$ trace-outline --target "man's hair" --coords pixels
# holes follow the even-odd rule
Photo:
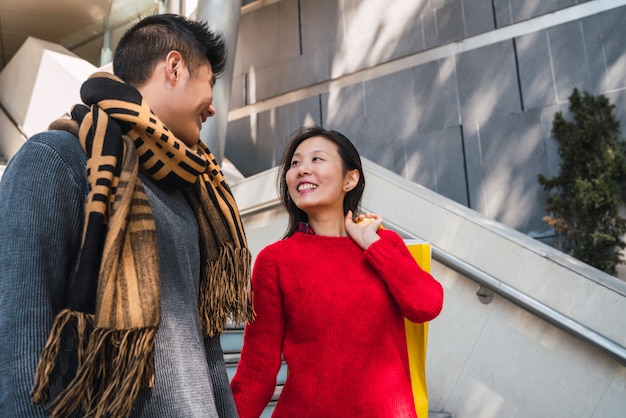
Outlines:
[[[223,73],[226,63],[227,53],[224,40],[222,35],[210,29],[206,22],[196,22],[179,15],[171,14],[160,14],[147,17],[141,20],[132,27],[123,35],[116,48],[113,61],[113,73],[130,85],[140,86],[146,82],[152,74],[155,66],[159,61],[163,60],[170,51],[174,50],[179,52],[185,61],[192,76],[197,68],[208,61],[211,65],[213,74],[217,77]]]

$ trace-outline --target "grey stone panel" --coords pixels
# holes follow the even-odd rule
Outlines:
[[[424,48],[427,49],[433,48],[439,46],[439,39],[437,33],[437,23],[436,19],[435,10],[429,10],[424,10],[419,16],[421,24],[423,28],[424,38]]]
[[[510,24],[515,23],[542,15],[569,7],[581,2],[578,0],[552,0],[548,1],[544,0],[494,0],[494,9],[496,17],[497,27],[502,27]]]
[[[355,144],[361,156],[366,158],[396,173],[401,173],[406,164],[404,142],[401,140],[386,140],[383,138],[378,138],[378,140],[373,142]]]
[[[546,166],[539,172],[547,177],[552,177],[558,175],[560,170],[560,166],[559,145],[552,133],[552,126],[555,114],[561,111],[566,119],[570,119],[568,107],[569,107],[569,102],[548,106],[541,108],[541,124],[542,134],[544,138],[544,144],[546,151]]]
[[[397,173],[401,173],[404,166],[404,149],[403,140],[413,137],[417,132],[417,125],[416,102],[413,72],[408,69],[397,73],[364,82],[365,131],[364,141],[359,148],[361,155]]]
[[[510,0],[508,1],[513,20],[513,22],[518,22],[535,17],[559,10],[575,5],[581,1],[577,0],[552,0],[548,1],[544,0],[526,0],[522,1],[516,0]]]
[[[511,13],[511,9],[509,4],[509,0],[493,0],[493,6],[496,29],[501,27],[509,25],[513,23],[513,18]]]
[[[512,41],[505,41],[462,53],[457,56],[457,74],[461,112],[463,124],[516,113],[521,110],[520,96]]]
[[[545,31],[541,31],[522,36],[515,39],[518,62],[519,73],[524,109],[534,108],[556,103],[556,89],[554,81],[554,75],[551,63],[547,34]]]
[[[362,83],[358,83],[347,87],[335,90],[329,93],[321,94],[322,121],[324,128],[338,130],[350,139],[355,145],[360,152],[366,145],[366,140],[367,136],[364,92]]]
[[[625,66],[624,61],[625,59],[624,48],[626,37],[626,6],[605,12],[597,16],[599,21],[598,23],[602,38],[602,50],[606,64],[606,72],[603,76],[602,91],[612,90],[626,87]]]
[[[257,125],[257,129],[255,141],[255,174],[262,171],[272,168],[278,164],[275,151],[277,145],[278,135],[277,129],[278,123],[278,116],[280,109],[275,108],[258,114]]]
[[[348,72],[370,67],[420,51],[425,48],[424,38],[425,32],[422,24],[421,13],[427,8],[424,3],[413,4],[406,8],[406,3],[395,2],[393,3],[371,2],[348,2],[344,7],[346,15],[345,22],[351,22],[348,27],[344,28],[346,35],[337,49],[340,53],[335,57],[340,61],[348,57],[350,65],[344,67]]]
[[[338,2],[331,0],[324,0],[318,1],[306,0],[301,2],[301,30],[302,54],[291,58],[286,62],[282,71],[283,82],[282,91],[288,91],[325,81],[331,78],[330,70],[338,52],[344,36],[343,24],[340,20],[341,15]],[[289,34],[298,40],[298,32]],[[289,0],[295,4],[297,10],[297,1]]]
[[[466,188],[463,149],[460,126],[455,126],[447,129],[420,135],[414,138],[407,139],[405,144],[406,154],[406,163],[404,174],[407,179],[420,184],[463,205],[468,205],[468,197]]]
[[[366,68],[416,53],[425,49],[425,39],[426,33],[421,15],[417,10],[407,10],[408,16],[401,20],[386,24],[383,22],[369,32],[348,39],[346,47],[352,56],[360,57],[360,60],[352,60],[351,70]],[[355,51],[368,51],[365,53],[355,53]]]
[[[428,0],[429,7],[433,10],[435,10],[442,7],[447,3],[449,3],[457,0]]]
[[[242,118],[229,122],[227,130],[227,136],[225,150],[225,156],[247,177],[269,169],[278,165],[285,145],[293,132],[304,125],[321,124],[320,107],[320,98],[316,96],[262,112],[257,115]]]
[[[299,35],[300,27],[298,12],[298,4],[297,0],[279,1],[278,18],[279,20],[273,23],[280,26],[280,49],[281,59],[288,59],[300,55],[300,37]]]
[[[309,54],[315,51],[322,46],[332,45],[336,45],[338,40],[344,39],[344,29],[342,19],[342,14],[339,9],[341,3],[334,0],[301,0],[302,41],[304,54]],[[297,5],[297,0],[289,0],[292,2]]]
[[[467,206],[477,211],[482,213],[482,209],[487,206],[485,192],[482,187],[483,181],[483,161],[482,156],[480,131],[478,121],[473,123],[465,124],[461,127],[462,133],[464,151],[467,189],[468,201]]]
[[[262,112],[252,117],[252,123],[250,117],[242,118],[229,123],[224,154],[239,170],[246,177],[248,177],[274,167],[278,163],[275,152],[277,139],[276,125],[277,111],[274,109],[264,112]]]
[[[258,70],[279,62],[281,58],[281,52],[280,43],[282,26],[279,24],[280,8],[282,1],[259,9],[253,13],[245,14],[241,16],[237,48],[237,57],[235,61],[234,76],[236,76],[247,73],[252,69]],[[295,31],[296,40],[298,35]]]
[[[414,137],[417,131],[417,109],[413,71],[409,69],[386,76],[377,78],[364,83],[364,91],[365,97],[364,104],[366,119],[366,140],[368,144],[375,144],[379,143],[388,144],[392,142]],[[372,148],[380,148],[376,146]]]
[[[240,75],[233,78],[231,86],[231,95],[229,105],[229,110],[237,109],[242,107],[246,105],[246,75]]]
[[[580,21],[576,21],[558,26],[547,30],[554,70],[557,95],[557,99],[559,102],[567,100],[576,86],[580,90],[590,91],[592,87],[590,76],[587,64],[587,59],[584,52],[584,45],[582,33],[582,26]]]
[[[451,126],[459,126],[460,118],[456,74],[455,59],[451,57],[434,62],[427,63],[413,69],[415,81],[415,104],[417,111],[418,131],[421,133],[444,129]]]
[[[581,29],[584,49],[579,52],[585,57],[589,80],[588,83],[588,92],[592,94],[598,94],[603,90],[602,86],[604,78],[606,80],[606,67],[603,49],[602,31],[604,30],[601,26],[601,19],[597,16],[593,16],[581,20]]]
[[[245,177],[255,174],[260,171],[256,165],[256,149],[251,131],[252,125],[249,117],[245,117],[229,122],[227,128],[227,135],[224,154],[237,168]]]
[[[617,120],[619,121],[621,130],[621,138],[626,141],[626,90],[617,91],[604,94],[615,107],[614,113]]]
[[[415,14],[405,21],[394,44],[389,46],[389,60],[392,60],[414,54],[423,50],[426,48],[424,24],[420,14]]]
[[[463,0],[464,9],[463,12],[464,16],[465,34],[468,37],[487,32],[491,30],[495,29],[495,20],[492,2],[491,0]]]
[[[439,44],[444,44],[459,40],[463,38],[465,34],[462,2],[458,0],[444,5],[442,7],[435,10],[436,16],[438,38]]]
[[[302,87],[316,84],[327,80],[331,78],[330,67],[334,51],[328,47],[321,47],[316,51],[310,51],[307,55],[299,56],[290,59],[278,68],[276,68],[280,75],[280,81],[278,93],[283,93],[297,89]]]
[[[247,73],[247,89],[248,103],[255,103],[280,94],[284,92],[283,87],[283,69],[285,68],[281,62],[273,65],[260,68]]]
[[[357,84],[326,94],[322,95],[322,111],[325,128],[338,130],[348,137],[354,144],[361,156],[371,160],[397,173],[401,171],[404,166],[404,145],[401,139],[385,133],[384,129],[394,125],[387,119],[383,126],[377,126],[376,133],[370,132],[370,126],[375,126],[380,121],[376,117],[393,114],[393,110],[374,103],[373,114],[367,115],[364,88],[363,84]],[[389,82],[393,84],[396,80],[384,80],[380,83]],[[374,101],[379,99],[374,97]],[[375,118],[370,120],[370,116]]]
[[[478,192],[484,194],[479,211],[489,217],[530,235],[544,235],[548,229],[541,219],[544,214],[545,203],[548,195],[538,183],[537,176],[546,166],[545,133],[541,123],[541,110],[536,109],[497,118],[492,118],[480,125],[479,137],[483,168],[482,172],[483,176]]]
[[[278,165],[282,156],[283,151],[292,133],[303,126],[317,125],[321,125],[320,104],[320,96],[314,96],[301,101],[282,106],[276,109],[277,113],[275,130],[274,157],[275,164],[273,166]]]
[[[300,39],[297,6],[296,0],[290,0],[275,3],[262,8],[252,13],[246,14],[241,17],[234,71],[234,79],[247,76],[247,91],[242,90],[245,84],[241,83],[233,87],[232,96],[239,97],[247,93],[247,103],[253,103],[285,92],[289,89],[301,87],[311,80],[310,72],[320,76],[313,78],[314,82],[327,75],[328,71],[319,71],[316,67],[311,70],[300,64],[300,70],[305,70],[301,82],[294,85],[291,81],[294,77],[284,78],[285,74],[290,75],[294,72],[293,67],[303,60],[300,54]]]

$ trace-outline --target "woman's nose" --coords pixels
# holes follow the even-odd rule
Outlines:
[[[302,176],[303,175],[309,174],[309,170],[308,165],[303,162],[298,166],[298,175]]]

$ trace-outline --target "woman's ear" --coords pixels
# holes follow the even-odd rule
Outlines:
[[[346,173],[344,185],[344,191],[348,192],[355,188],[356,187],[358,183],[360,178],[360,174],[358,170],[356,169],[352,169],[354,170],[350,170]]]

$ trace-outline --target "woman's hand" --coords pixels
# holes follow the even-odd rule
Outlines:
[[[380,238],[377,232],[382,223],[382,218],[377,214],[362,214],[358,216],[353,220],[352,215],[352,211],[348,211],[345,218],[345,225],[347,234],[364,250],[368,248],[371,244]]]

